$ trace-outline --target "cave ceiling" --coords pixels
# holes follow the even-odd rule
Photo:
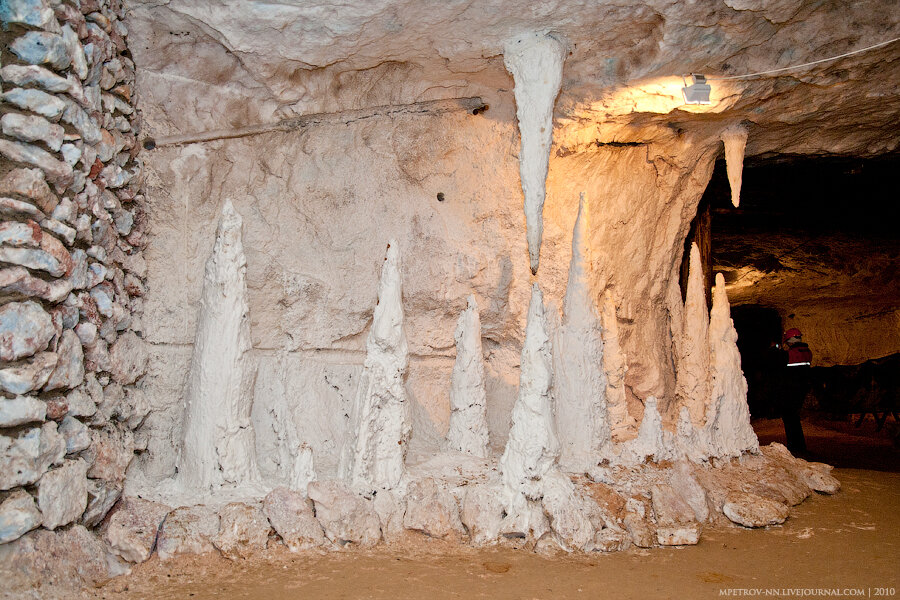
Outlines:
[[[744,80],[714,81],[711,106],[683,106],[680,76],[694,72],[720,77],[748,74],[823,59],[900,37],[900,7],[895,0],[858,1],[725,0],[712,2],[563,0],[536,2],[529,0],[374,0],[363,2],[300,0],[273,2],[193,0],[127,0],[131,45],[140,76],[171,96],[183,87],[218,98],[201,123],[172,111],[162,133],[176,133],[270,121],[311,112],[335,111],[440,98],[480,96],[497,109],[495,119],[512,115],[512,80],[502,65],[504,42],[528,31],[546,32],[563,40],[568,49],[561,93],[556,105],[555,144],[568,152],[599,142],[667,142],[694,128],[720,129],[727,123],[743,121],[750,127],[749,156],[769,152],[872,156],[895,150],[900,139],[900,42],[804,69]]]

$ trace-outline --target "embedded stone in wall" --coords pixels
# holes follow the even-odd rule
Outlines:
[[[85,511],[87,500],[86,465],[82,459],[75,460],[67,460],[63,466],[45,473],[38,484],[38,505],[43,515],[43,526],[49,530],[75,521]]]
[[[459,511],[456,501],[449,491],[438,486],[434,479],[430,477],[413,482],[409,486],[406,498],[406,512],[403,518],[403,524],[405,528],[419,531],[430,537],[443,538],[454,533],[460,535],[464,533],[463,527],[459,517]]]
[[[110,372],[116,382],[125,385],[134,383],[137,379],[145,373],[148,359],[148,355],[143,342],[137,335],[129,331],[121,335],[109,348]]]
[[[0,491],[37,482],[52,464],[59,464],[65,454],[65,439],[57,433],[57,424],[49,421],[42,426],[29,429],[13,437],[0,434]]]
[[[46,349],[55,332],[50,315],[37,302],[31,301],[24,302],[11,302],[0,307],[0,360],[13,361],[33,355],[38,352]]]
[[[323,531],[312,510],[312,501],[308,500],[303,494],[283,487],[278,487],[268,494],[263,501],[263,511],[272,527],[291,551],[295,552],[321,546],[325,540]]]
[[[26,396],[19,396],[12,399],[0,398],[0,427],[13,427],[27,423],[38,421],[43,422],[46,416],[46,403],[34,397]]]
[[[42,521],[42,514],[38,509],[31,495],[21,489],[9,495],[0,505],[0,544],[4,544],[12,541],[41,525]]]
[[[84,376],[84,357],[81,343],[74,331],[67,329],[63,333],[57,348],[58,359],[57,364],[44,389],[48,391],[58,389],[70,389],[76,387],[82,383]]]
[[[110,517],[103,533],[104,540],[109,544],[113,552],[125,560],[134,563],[139,563],[148,559],[155,544],[159,528],[166,516],[171,510],[168,506],[155,502],[138,498],[126,497],[117,507]]]
[[[200,554],[216,551],[213,540],[219,532],[220,518],[213,508],[202,505],[178,508],[169,513],[166,517],[160,529],[157,544],[157,549],[160,559],[167,560],[177,555],[184,554]]]
[[[741,493],[735,492],[730,494],[723,506],[723,512],[732,522],[748,527],[762,527],[782,523],[787,519],[789,512],[788,507],[781,503],[749,493]]]
[[[220,523],[219,531],[212,543],[220,550],[225,557],[233,560],[239,558],[247,558],[251,553],[266,548],[270,526],[268,521],[259,506],[255,505],[251,506],[240,503],[231,503],[219,511]]]
[[[307,491],[309,497],[314,503],[316,516],[329,540],[340,546],[352,543],[362,547],[375,546],[381,538],[380,521],[371,502],[357,495],[341,482],[335,481],[317,481],[310,484]]]

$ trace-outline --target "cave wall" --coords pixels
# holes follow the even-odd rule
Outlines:
[[[203,266],[211,250],[220,207],[227,197],[243,217],[253,360],[257,372],[253,410],[287,401],[300,437],[312,446],[321,472],[332,473],[348,424],[349,408],[358,380],[386,240],[396,238],[400,246],[410,361],[407,389],[414,402],[413,450],[432,447],[448,428],[450,375],[454,358],[453,331],[468,294],[474,293],[480,307],[486,365],[488,418],[492,445],[502,447],[509,428],[509,414],[518,389],[518,364],[530,283],[517,161],[518,139],[509,97],[494,103],[485,115],[402,116],[176,147],[161,147],[146,154],[148,192],[155,199],[149,214],[154,238],[147,250],[148,290],[145,321],[151,357],[148,395],[154,408],[144,428],[150,435],[149,450],[134,468],[135,477],[151,483],[173,474],[196,321]],[[559,305],[565,286],[578,194],[583,190],[592,200],[593,289],[598,298],[609,287],[617,303],[629,369],[626,382],[631,392],[631,409],[639,419],[646,397],[670,398],[675,384],[668,309],[685,235],[719,147],[714,137],[688,137],[675,143],[594,149],[586,153],[551,156],[540,283],[549,300]],[[274,433],[257,423],[257,448],[263,457],[280,443]],[[144,110],[149,128],[161,130],[171,122],[157,105]]]
[[[122,494],[127,466],[147,441],[136,432],[150,408],[141,385],[148,357],[141,338],[145,267],[142,251],[146,241],[145,199],[141,192],[143,177],[138,141],[142,124],[135,106],[137,100],[122,3],[117,1],[41,2],[11,0],[2,4],[2,135],[0,139],[0,262],[0,353],[0,544],[15,540],[33,528],[76,530],[98,525]]]

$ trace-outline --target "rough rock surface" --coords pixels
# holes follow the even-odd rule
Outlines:
[[[87,505],[88,496],[86,475],[87,466],[82,459],[68,460],[60,467],[44,474],[38,484],[38,505],[43,516],[42,525],[49,530],[71,523],[81,516]]]
[[[148,559],[155,547],[160,526],[171,508],[162,504],[138,498],[125,497],[119,504],[109,518],[104,528],[103,537],[115,553],[125,560],[134,563],[139,563]]]
[[[430,537],[443,538],[453,534],[462,534],[464,530],[459,515],[459,510],[456,500],[449,491],[440,487],[433,478],[427,478],[410,483],[406,497],[406,510],[403,520],[403,525],[408,529],[420,531]]]
[[[723,513],[733,522],[748,527],[762,527],[781,523],[785,521],[789,513],[788,507],[782,503],[755,495],[751,493],[732,493],[726,500],[723,506]]]
[[[38,509],[31,495],[24,491],[20,490],[9,495],[0,505],[0,545],[17,539],[29,531],[41,525],[42,521],[42,514]]]
[[[213,544],[213,540],[219,532],[220,520],[214,509],[201,505],[177,508],[167,515],[160,528],[156,548],[161,560],[166,560],[181,554],[202,554],[208,552],[213,552],[217,549]]]
[[[307,492],[315,507],[315,514],[328,539],[335,544],[341,546],[351,543],[364,547],[376,545],[381,537],[380,521],[371,501],[365,499],[352,492],[345,484],[337,481],[317,482],[310,483]]]
[[[325,540],[324,534],[312,510],[312,502],[299,492],[280,487],[267,494],[263,502],[263,511],[272,527],[289,549],[293,552],[304,550],[321,546]]]
[[[230,503],[219,511],[220,525],[218,534],[212,540],[215,547],[219,549],[225,557],[233,560],[239,558],[246,558],[252,553],[266,548],[270,528],[269,523],[261,508],[257,505],[249,505],[241,503]]]

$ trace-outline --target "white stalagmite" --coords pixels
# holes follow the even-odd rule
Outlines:
[[[627,370],[627,361],[619,343],[619,337],[615,303],[611,290],[606,290],[601,307],[601,318],[603,345],[602,363],[606,379],[606,387],[605,396],[607,404],[607,413],[613,439],[619,441],[625,439],[637,429],[636,419],[628,413],[625,385],[625,377]]]
[[[739,456],[744,452],[757,452],[759,448],[758,440],[750,422],[750,415],[747,400],[747,384],[741,369],[741,359],[737,344],[737,334],[730,316],[730,309],[723,276],[720,272],[716,276],[709,330],[709,349],[711,357],[712,387],[712,399],[706,428],[711,450],[719,457]]]
[[[554,467],[559,451],[559,444],[554,428],[551,397],[552,371],[551,343],[547,333],[547,325],[541,291],[536,282],[533,286],[527,319],[526,334],[521,357],[519,394],[511,415],[512,424],[504,453],[500,461],[502,479],[507,495],[507,524],[504,531],[514,530],[526,533],[534,526],[535,512],[529,502],[540,500],[543,494],[543,476]]]
[[[676,363],[677,371],[676,375],[678,392],[682,405],[687,406],[693,423],[698,427],[704,424],[709,394],[709,380],[710,376],[708,342],[709,322],[709,313],[707,308],[704,279],[699,250],[697,244],[691,244],[689,272],[680,347]]]
[[[748,136],[748,132],[747,128],[741,125],[735,125],[728,128],[722,133],[721,138],[724,144],[727,173],[731,189],[732,203],[735,207],[739,207],[742,181],[742,175],[743,163]]]
[[[564,303],[562,325],[557,329],[553,351],[554,379],[553,385],[557,427],[560,444],[560,467],[571,472],[585,472],[598,463],[603,448],[610,442],[610,430],[606,404],[606,378],[602,364],[603,346],[601,322],[593,299],[589,278],[591,267],[588,208],[582,192],[572,240],[572,254]]]
[[[373,321],[366,345],[367,354],[351,416],[349,440],[341,459],[341,474],[356,489],[391,489],[399,485],[404,473],[404,462],[411,431],[409,423],[408,404],[404,381],[408,363],[408,350],[404,327],[399,251],[396,241],[390,240],[382,270]]]
[[[246,353],[251,347],[245,275],[246,263],[241,240],[242,219],[227,199],[223,206],[213,251],[206,265],[190,374],[186,396],[182,446],[178,463],[178,483],[186,490],[207,491],[215,486],[248,483],[259,480],[255,451],[254,435],[250,418],[252,407],[252,387],[255,373],[247,363]]]
[[[521,139],[520,162],[520,176],[524,194],[524,204],[531,271],[535,275],[538,270],[543,227],[542,216],[552,139],[553,125],[553,107],[560,88],[566,48],[560,41],[548,35],[537,33],[530,33],[511,40],[504,47],[504,64],[513,77],[519,130]]]
[[[450,448],[480,457],[487,457],[489,440],[486,418],[486,403],[485,382],[479,310],[474,296],[470,295],[467,302],[467,307],[461,314],[455,332],[456,358],[451,378],[450,400],[451,412],[447,440]]]
[[[674,440],[672,435],[664,430],[662,426],[662,419],[658,409],[656,398],[651,396],[644,401],[644,414],[639,428],[637,437],[624,443],[618,445],[618,456],[610,456],[610,460],[613,464],[632,465],[640,464],[644,462],[657,462],[671,458],[673,454]]]

